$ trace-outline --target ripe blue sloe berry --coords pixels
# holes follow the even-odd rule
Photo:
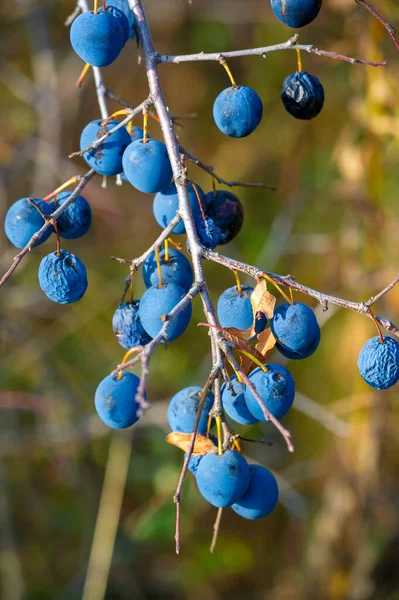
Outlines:
[[[173,181],[165,190],[160,192],[155,195],[153,205],[153,210],[154,216],[157,222],[161,227],[165,228],[176,214],[178,207],[178,197],[175,183]],[[192,213],[195,220],[201,218],[201,213],[199,203],[192,184],[188,184],[187,189]],[[185,234],[185,227],[183,221],[181,221],[173,228],[172,233],[177,234]],[[200,187],[196,184],[197,190],[205,208],[205,195]]]
[[[140,320],[146,332],[153,338],[159,333],[165,323],[160,319],[172,310],[187,293],[181,286],[171,283],[167,283],[162,286],[154,286],[148,289],[143,295],[140,302],[139,311]],[[167,340],[172,341],[184,333],[189,324],[192,311],[191,302],[186,308],[179,313],[170,324],[167,335]]]
[[[124,173],[129,182],[137,189],[145,193],[156,193],[165,190],[168,186],[172,178],[173,173],[165,144],[157,140],[149,139],[146,144],[141,140],[137,140],[129,144],[124,152],[122,161]]]
[[[129,25],[129,39],[136,37],[136,32],[134,26],[135,25],[134,20],[133,13],[129,5],[128,0],[112,0],[107,3],[109,9],[112,5],[117,8],[124,13],[128,21]]]
[[[224,291],[219,298],[217,305],[217,314],[220,325],[224,328],[234,327],[240,330],[245,330],[252,326],[253,320],[253,311],[250,299],[253,288],[244,284],[240,293],[236,285]]]
[[[257,392],[271,414],[278,419],[282,418],[289,410],[293,404],[295,393],[295,384],[291,374],[283,366],[275,364],[266,364],[267,372],[263,371],[260,367],[256,369],[250,374],[249,378],[256,388]],[[245,388],[245,399],[248,409],[258,420],[266,422],[266,419],[258,402],[247,385]]]
[[[288,358],[297,359],[305,358],[314,353],[318,346],[320,341],[320,328],[313,310],[303,303],[296,302],[293,304],[285,303],[276,308],[271,323],[271,330],[277,341],[276,346],[281,353]]]
[[[144,132],[142,128],[135,126],[133,126],[130,135],[130,143],[139,140],[143,139]],[[128,182],[126,175],[122,171],[121,178],[124,182]],[[147,134],[147,139],[152,139],[150,138],[152,137]]]
[[[207,216],[204,220],[201,215],[201,218],[197,219],[195,223],[196,224],[196,228],[200,242],[203,246],[210,249],[214,249],[220,242],[221,238],[221,230],[216,225],[212,218],[208,217]]]
[[[312,22],[317,17],[322,5],[322,0],[271,0],[271,6],[275,15],[283,24],[292,28],[300,28],[305,26]]]
[[[256,465],[249,465],[250,479],[248,488],[244,495],[236,503],[232,505],[232,509],[239,515],[247,519],[253,520],[265,517],[271,513],[277,505],[279,494],[278,485],[274,476],[269,470],[262,466]]]
[[[210,453],[204,456],[200,462],[197,469],[196,476],[197,484],[200,492],[206,500],[214,506],[221,508],[230,506],[238,501],[245,493],[248,487],[250,477],[248,464],[244,457],[236,451],[228,450],[221,455]]]
[[[251,425],[259,421],[255,418],[249,410],[246,403],[244,393],[245,389],[245,385],[237,380],[236,376],[231,378],[231,384],[236,395],[234,396],[232,391],[224,384],[222,388],[222,400],[223,408],[227,415],[234,421],[243,425]]]
[[[222,190],[217,190],[214,192],[212,191],[206,194],[206,206],[205,211],[208,216],[212,218],[216,225],[221,231],[220,245],[227,244],[235,238],[241,229],[243,223],[244,215],[243,207],[238,197],[230,192]]]
[[[70,39],[72,47],[76,53],[84,62],[97,67],[104,67],[110,65],[119,55],[126,41],[126,33],[129,29],[129,25],[126,17],[121,13],[125,20],[125,25],[122,20],[110,11],[100,11],[96,14],[92,11],[80,14],[73,22],[70,29]]]
[[[126,349],[130,349],[136,346],[145,345],[151,341],[151,337],[145,331],[141,323],[139,315],[139,301],[136,300],[132,302],[134,303],[126,302],[117,308],[113,316],[112,322],[113,330],[121,346]]]
[[[250,88],[243,86],[232,87],[232,86],[222,91],[216,99],[213,108],[213,115],[216,125],[224,134],[234,138],[241,138],[246,136],[253,132],[259,124],[262,118],[263,112],[263,108],[261,100],[257,93]]]
[[[163,283],[174,283],[181,286],[188,291],[192,285],[193,281],[193,273],[191,265],[187,258],[180,252],[176,249],[170,248],[168,252],[170,257],[167,261],[165,258],[165,249],[162,249],[159,254],[160,258],[161,271]],[[159,284],[159,279],[155,251],[143,263],[142,273],[144,282],[147,288]]]
[[[57,219],[58,231],[61,238],[68,239],[76,239],[85,235],[90,229],[92,221],[92,213],[91,206],[83,196],[79,195]],[[49,204],[51,207],[53,212],[68,200],[71,194],[70,192],[61,192]]]
[[[31,238],[44,224],[44,219],[33,205],[29,203],[27,198],[22,198],[13,203],[6,214],[4,226],[6,235],[12,244],[18,248],[23,248],[27,245]],[[35,202],[45,214],[49,215],[53,212],[51,206],[39,199],[31,198]],[[37,246],[47,240],[53,231],[53,227],[49,227],[40,239],[35,242],[34,246]]]
[[[138,421],[138,413],[139,406],[135,399],[140,380],[136,375],[125,371],[120,379],[116,376],[110,375],[103,379],[97,388],[95,395],[95,405],[98,415],[105,424],[112,428],[119,429],[123,429],[131,426]]]
[[[380,390],[390,388],[398,382],[399,378],[399,345],[397,341],[390,337],[384,336],[384,343],[381,343],[379,336],[375,336],[367,341],[361,350],[358,359],[358,366],[360,374],[367,384],[376,389]]]
[[[307,120],[313,119],[321,112],[324,102],[324,90],[320,80],[316,77],[306,72],[297,72],[286,77],[283,83],[281,94],[281,98],[286,109],[291,115],[298,119]]]
[[[105,176],[113,176],[121,173],[123,169],[122,162],[122,157],[126,148],[130,143],[130,137],[126,129],[121,128],[110,136],[98,147],[83,154],[83,157],[89,166],[95,170],[98,174]],[[87,125],[82,132],[80,140],[80,149],[82,150],[104,135],[108,131],[114,128],[119,122],[112,120],[104,127],[102,125],[103,120],[99,119],[91,122]]]
[[[48,298],[58,303],[65,304],[70,304],[75,302],[82,298],[86,290],[88,285],[85,265],[80,259],[65,250],[60,250],[60,256],[55,252],[44,257],[41,261],[38,272],[39,285]]]
[[[191,386],[181,390],[174,395],[171,400],[168,407],[168,420],[170,428],[174,431],[185,433],[192,433],[196,417],[201,398],[200,397],[202,388],[199,386]],[[205,434],[207,430],[208,416],[214,402],[214,396],[212,392],[209,392],[202,411],[198,427],[198,433]]]
[[[103,6],[98,9],[98,13],[105,12],[105,11],[109,13],[116,18],[119,22],[123,32],[124,44],[126,43],[129,38],[130,32],[130,27],[129,20],[127,16],[123,10],[114,5],[108,5],[104,12]]]

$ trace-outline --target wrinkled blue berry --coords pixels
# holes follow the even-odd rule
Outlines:
[[[360,352],[358,359],[358,368],[363,379],[372,387],[379,390],[390,388],[399,381],[399,345],[397,341],[392,338],[385,336],[383,345],[380,341],[379,336],[375,336],[367,341]]]
[[[250,375],[249,378],[256,388],[257,392],[271,414],[278,419],[282,418],[289,410],[293,404],[295,393],[295,384],[291,374],[283,366],[275,364],[265,364],[268,371],[264,371],[260,368],[255,369]],[[245,388],[245,398],[247,406],[252,415],[261,421],[266,422],[266,419],[258,402],[250,389],[247,385]]]
[[[181,390],[174,395],[171,400],[168,407],[168,420],[171,430],[183,433],[192,433],[200,401],[200,396],[202,388],[199,386],[191,386]],[[209,392],[202,411],[198,427],[198,433],[205,434],[207,430],[208,416],[214,402],[214,396],[212,392]]]
[[[204,220],[202,217],[196,221],[196,228],[198,235],[200,243],[205,247],[210,249],[214,249],[220,242],[222,236],[220,228],[216,226],[214,220],[207,216]]]
[[[241,138],[246,136],[253,132],[259,124],[262,118],[263,112],[263,108],[261,100],[257,93],[250,88],[243,86],[230,87],[222,91],[216,99],[213,108],[213,114],[216,125],[224,134],[234,138]]]
[[[88,285],[85,265],[80,259],[65,250],[60,250],[60,256],[55,252],[44,257],[41,261],[38,272],[39,285],[48,298],[58,303],[65,304],[70,304],[79,300],[84,294]]]
[[[208,216],[212,218],[215,224],[221,231],[220,245],[227,244],[235,238],[241,229],[243,223],[244,215],[243,207],[238,197],[230,192],[222,190],[216,190],[216,192],[212,191],[206,194],[206,206],[205,211]]]
[[[121,346],[127,349],[130,349],[136,346],[145,345],[151,341],[151,337],[145,331],[141,323],[138,311],[139,311],[139,301],[135,300],[133,303],[127,302],[117,308],[113,316],[112,322],[113,330]]]
[[[287,111],[293,116],[298,119],[307,120],[313,119],[321,112],[324,102],[324,90],[322,85],[318,78],[306,72],[297,72],[285,78],[282,88],[281,97],[284,105]]]

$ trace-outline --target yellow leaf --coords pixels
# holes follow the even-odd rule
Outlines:
[[[217,450],[217,448],[211,439],[206,436],[201,434],[197,434],[196,437],[193,451],[192,455],[204,455]],[[185,452],[187,452],[189,448],[191,441],[192,433],[189,434],[177,432],[172,432],[167,435],[166,440],[169,444],[174,445],[179,448]]]
[[[265,279],[260,279],[251,295],[251,302],[253,310],[254,316],[259,311],[265,314],[268,319],[271,319],[273,316],[276,299],[267,289],[267,283]]]

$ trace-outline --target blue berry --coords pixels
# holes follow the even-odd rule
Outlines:
[[[137,189],[145,193],[156,193],[164,190],[168,187],[173,175],[171,166],[166,147],[164,143],[150,138],[145,144],[142,140],[138,140],[129,144],[123,155],[123,169],[126,177],[131,184]]]
[[[151,337],[146,333],[141,323],[140,318],[138,313],[139,309],[139,301],[135,300],[133,303],[127,302],[117,308],[113,316],[112,322],[113,330],[121,346],[127,349],[130,349],[136,346],[145,345],[151,341]]]
[[[281,94],[282,101],[287,111],[297,119],[308,120],[312,119],[318,115],[322,109],[324,102],[324,90],[322,85],[318,78],[305,72],[297,72],[286,77],[283,83]]]
[[[160,250],[160,263],[163,283],[174,283],[187,290],[191,288],[193,281],[193,273],[191,265],[187,258],[180,252],[176,249],[170,248],[168,262],[165,258],[165,249]],[[155,251],[144,261],[142,273],[144,282],[147,288],[159,284],[159,280],[156,260]]]
[[[300,28],[305,26],[312,22],[317,17],[322,5],[322,0],[271,0],[271,6],[275,15],[283,24],[292,28]]]
[[[116,376],[110,375],[103,379],[97,388],[95,395],[95,405],[98,415],[105,424],[112,428],[119,429],[123,429],[131,426],[138,421],[138,414],[139,406],[135,398],[140,381],[137,375],[124,371],[121,380]]]
[[[119,55],[126,41],[126,27],[121,20],[109,11],[100,11],[96,14],[91,11],[80,14],[73,22],[70,29],[70,39],[72,47],[78,56],[85,62],[97,67],[104,67],[110,65]],[[127,18],[123,15],[126,23]],[[127,21],[127,30],[129,26]]]
[[[262,118],[263,112],[263,108],[261,100],[256,92],[250,88],[243,86],[237,87],[230,87],[221,92],[215,101],[213,109],[213,114],[216,125],[224,134],[234,138],[241,138],[246,136],[253,132],[259,124]]]
[[[156,194],[153,204],[153,208],[154,216],[157,222],[161,227],[165,228],[176,214],[178,207],[178,197],[175,183],[173,181],[165,190]],[[201,212],[198,200],[193,187],[190,183],[187,187],[191,209],[194,219],[197,220],[201,218]],[[177,234],[185,234],[185,227],[183,221],[181,221],[173,228],[172,233]],[[205,195],[199,186],[196,184],[199,195],[205,207]]]
[[[76,239],[86,234],[90,229],[92,221],[92,213],[91,206],[84,197],[79,195],[57,219],[58,231],[61,238],[68,239]],[[68,200],[71,194],[70,192],[62,192],[57,195],[55,200],[53,200],[49,203],[53,211],[54,211]]]
[[[228,450],[221,455],[210,453],[204,456],[197,467],[196,477],[199,490],[206,500],[214,506],[221,508],[230,506],[238,501],[245,493],[248,487],[250,477],[248,464],[244,457],[236,451]]]
[[[44,257],[41,261],[38,272],[39,285],[48,298],[58,303],[65,304],[70,304],[75,302],[82,298],[87,288],[87,281],[86,268],[83,262],[79,258],[64,250],[60,250],[60,256],[55,252]]]
[[[133,125],[132,130],[130,136],[130,143],[138,140],[142,140],[144,134],[143,129]],[[122,171],[121,178],[124,182],[128,182],[126,175]],[[151,136],[147,135],[147,139],[151,139]]]
[[[278,485],[274,476],[269,470],[262,466],[254,465],[249,465],[250,479],[248,489],[238,502],[232,505],[232,509],[239,515],[247,519],[253,520],[265,517],[271,513],[277,505],[279,494]]]
[[[191,386],[181,390],[172,397],[168,407],[168,420],[170,428],[174,431],[185,433],[192,433],[200,401],[201,386]],[[208,416],[214,402],[214,396],[212,392],[209,392],[202,411],[198,427],[198,433],[205,434],[207,430]]]
[[[112,6],[117,8],[124,13],[128,21],[129,27],[129,39],[136,37],[136,32],[134,26],[135,25],[134,20],[133,13],[129,5],[128,0],[112,0],[107,3],[109,9]]]
[[[195,477],[200,463],[204,456],[205,455],[192,455],[189,460],[188,465],[188,469]],[[184,457],[186,457],[186,453],[185,452]]]
[[[154,286],[150,288],[144,293],[140,302],[139,311],[140,320],[146,332],[153,338],[159,333],[164,324],[161,318],[172,310],[187,293],[181,286],[171,283],[160,286]],[[191,302],[187,307],[178,314],[170,325],[167,336],[169,342],[174,340],[184,333],[189,324],[192,311]]]
[[[251,425],[259,421],[250,412],[247,406],[244,395],[245,385],[239,382],[235,376],[231,378],[231,384],[236,394],[235,397],[225,384],[222,386],[222,400],[223,408],[227,415],[234,421],[243,425]]]
[[[205,211],[208,216],[212,218],[215,224],[221,231],[221,235],[220,244],[227,244],[235,238],[241,229],[243,223],[244,215],[243,207],[238,197],[230,192],[222,190],[216,190],[216,192],[212,191],[206,194],[206,207]]]
[[[212,218],[208,217],[207,216],[204,220],[201,216],[196,222],[196,228],[200,242],[203,246],[210,249],[214,249],[220,242],[221,238],[221,232],[220,228],[216,226]]]
[[[257,392],[271,414],[278,419],[282,418],[289,410],[293,404],[295,393],[295,383],[290,372],[281,365],[273,364],[265,364],[268,371],[264,371],[260,368],[255,369],[250,375],[249,378],[256,388]],[[245,400],[248,408],[252,415],[261,421],[266,422],[266,419],[258,402],[247,385],[245,388]]]
[[[95,170],[98,174],[105,176],[113,176],[121,173],[123,169],[122,162],[122,156],[125,150],[130,143],[130,137],[126,129],[121,128],[110,136],[98,147],[83,154],[83,157],[89,166]],[[101,138],[106,132],[114,128],[119,122],[112,120],[104,127],[100,124],[104,121],[100,119],[92,121],[86,126],[82,132],[80,140],[80,149],[82,150],[90,145],[97,139]]]
[[[224,328],[234,327],[240,330],[245,330],[251,327],[254,319],[253,315],[253,311],[250,298],[254,288],[243,284],[241,293],[236,286],[229,288],[223,292],[218,301],[217,306],[217,314],[220,325]]]
[[[117,7],[113,5],[107,5],[106,12],[110,13],[113,16],[118,20],[123,32],[124,44],[126,43],[129,38],[130,32],[130,27],[129,20],[127,16],[124,11]],[[98,13],[103,13],[104,11],[103,7],[98,9]]]
[[[298,302],[296,302],[292,305],[285,303],[276,308],[271,323],[271,330],[277,341],[276,345],[281,354],[289,358],[296,359],[306,358],[315,352],[320,342],[320,328],[313,310],[306,305]]]
[[[10,206],[5,218],[5,233],[12,244],[18,248],[23,248],[27,245],[31,238],[44,224],[44,220],[36,208],[28,202],[28,198],[22,198]],[[45,214],[50,215],[52,212],[51,206],[39,199],[32,198]],[[53,227],[49,227],[40,239],[33,246],[37,246],[47,240],[53,231]]]
[[[367,341],[360,352],[358,359],[358,366],[360,374],[367,384],[376,389],[380,390],[390,388],[398,382],[399,378],[399,345],[397,341],[390,337],[384,336],[384,343],[381,343],[379,336],[375,336]]]

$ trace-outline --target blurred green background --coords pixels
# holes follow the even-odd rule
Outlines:
[[[29,254],[1,293],[0,362],[0,599],[5,600],[79,599],[101,600],[108,573],[106,566],[113,547],[113,528],[119,523],[105,597],[110,600],[143,599],[375,600],[399,598],[399,494],[398,391],[374,392],[360,379],[356,364],[359,348],[376,332],[370,320],[349,311],[315,308],[323,331],[319,352],[303,362],[289,363],[298,388],[295,409],[283,421],[292,431],[297,451],[291,456],[271,426],[240,428],[242,434],[269,439],[273,446],[246,444],[246,456],[271,468],[278,475],[282,500],[273,515],[259,522],[248,522],[226,509],[215,555],[208,552],[216,512],[200,496],[190,474],[184,486],[182,501],[182,554],[174,554],[174,492],[182,462],[182,451],[165,444],[167,399],[184,386],[204,383],[211,366],[207,330],[195,326],[203,319],[197,299],[191,326],[182,338],[153,356],[148,394],[153,407],[132,431],[111,435],[95,414],[93,399],[96,386],[124,356],[112,332],[111,319],[122,292],[128,269],[108,259],[112,255],[132,258],[142,253],[160,232],[152,216],[152,199],[126,184],[119,189],[112,180],[104,190],[99,177],[88,185],[84,194],[94,208],[94,226],[86,238],[62,244],[87,264],[90,289],[79,304],[66,307],[50,303],[37,286],[37,268],[42,256],[53,249],[53,239]],[[326,95],[324,110],[313,122],[298,122],[285,112],[279,97],[283,78],[296,69],[295,52],[281,52],[262,58],[237,59],[229,63],[238,82],[256,88],[264,104],[264,119],[254,135],[238,141],[223,137],[212,121],[213,98],[229,83],[223,68],[212,63],[161,66],[162,84],[172,114],[198,113],[197,120],[184,120],[178,133],[183,145],[226,178],[276,184],[278,191],[236,189],[245,207],[245,224],[239,237],[222,250],[236,258],[282,274],[291,273],[301,282],[322,291],[357,301],[366,300],[396,276],[398,260],[399,56],[385,30],[352,0],[325,0],[317,21],[300,32],[300,42],[370,60],[388,60],[390,69],[377,69],[304,54],[304,68],[321,79]],[[87,171],[83,161],[65,158],[79,146],[79,134],[87,122],[100,117],[91,73],[79,91],[74,85],[83,65],[70,49],[68,29],[62,25],[75,6],[72,0],[4,0],[0,5],[1,92],[0,189],[2,216],[14,200],[29,195],[42,197],[73,175]],[[275,19],[266,0],[147,0],[145,4],[158,52],[171,54],[235,49],[285,42],[293,33]],[[108,88],[134,104],[147,97],[146,77],[134,42],[129,42],[116,63],[102,71]],[[207,263],[206,272],[213,299],[234,282],[228,270]],[[376,305],[377,313],[399,321],[399,291],[394,290]],[[375,4],[393,24],[399,23],[399,5],[393,0],[375,0]],[[1,233],[1,267],[4,272],[16,253]],[[212,180],[191,164],[188,173],[208,192]],[[158,124],[150,122],[150,135],[159,137]]]

